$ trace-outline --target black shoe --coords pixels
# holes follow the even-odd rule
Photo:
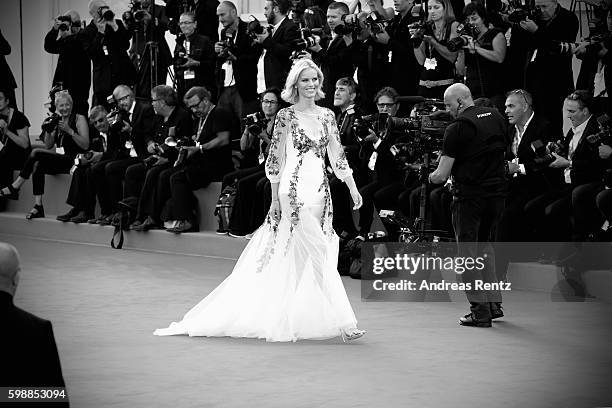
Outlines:
[[[492,315],[491,319],[497,319],[505,316],[504,315],[502,308],[501,303],[491,303],[491,315]]]
[[[140,220],[136,220],[130,224],[128,228],[130,229],[128,230],[135,230],[144,222]],[[118,226],[118,222],[117,225],[116,225],[114,219],[112,225]],[[116,220],[119,217],[115,217]]]
[[[194,230],[194,227],[189,221],[185,220],[181,220],[183,221],[179,221],[175,227],[166,230],[170,232],[177,234],[185,232],[190,232]]]
[[[75,216],[70,219],[70,222],[77,223],[86,223],[92,216],[85,214],[85,212],[80,212],[79,214]]]
[[[157,223],[149,216],[141,224],[134,227],[134,228],[130,227],[131,230],[139,231],[141,232],[148,231],[150,230],[158,227]]]
[[[463,326],[476,327],[492,327],[492,323],[491,319],[483,320],[476,320],[474,317],[473,313],[469,313],[459,319],[459,324]]]
[[[102,216],[101,219],[98,219],[96,224],[105,226],[106,225],[111,225],[112,222],[114,218],[114,214],[110,214],[112,215]]]
[[[60,215],[56,217],[56,220],[63,222],[68,222],[72,218],[78,215],[80,211],[76,208],[71,208],[67,213]]]
[[[34,206],[26,216],[26,219],[31,220],[31,219],[40,218],[44,218],[45,216],[44,209],[42,205],[34,205]]]
[[[13,187],[12,184],[7,185],[7,186],[0,189],[0,198],[4,198],[8,199],[17,200],[19,199],[19,189]]]

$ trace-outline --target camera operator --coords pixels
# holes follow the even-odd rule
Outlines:
[[[57,119],[49,124],[44,124],[43,132],[41,137],[46,147],[33,149],[24,164],[18,177],[10,184],[1,190],[3,195],[9,194],[15,198],[18,194],[19,190],[26,180],[32,176],[33,192],[35,204],[32,210],[26,215],[26,219],[40,218],[45,216],[41,198],[44,194],[45,174],[67,174],[72,166],[76,155],[85,151],[89,146],[89,130],[86,117],[75,112],[72,98],[66,90],[55,93],[54,100],[58,115]]]
[[[292,50],[292,45],[295,40],[299,38],[299,32],[298,27],[291,19],[286,18],[291,6],[290,0],[266,0],[264,10],[264,14],[269,24],[267,28],[264,28],[261,34],[254,33],[254,41],[262,52],[259,58],[257,66],[257,92],[261,94],[266,88],[276,87],[280,89],[284,86],[286,78],[292,63],[290,57]]]
[[[221,31],[221,41],[217,42],[214,47],[217,55],[216,70],[216,79],[219,92],[217,105],[233,113],[236,120],[241,119],[245,115],[257,111],[257,62],[261,52],[252,45],[252,40],[247,31],[248,24],[239,18],[235,5],[229,1],[224,1],[217,7],[217,16],[223,27]]]
[[[325,80],[323,86],[325,97],[322,102],[322,106],[330,108],[334,105],[334,90],[337,80],[344,77],[353,77],[354,69],[350,47],[353,41],[352,33],[348,33],[344,35],[337,34],[334,30],[339,26],[343,25],[342,17],[350,13],[348,7],[344,2],[333,2],[328,6],[327,13],[327,22],[328,26],[331,31],[331,40],[323,44],[318,43],[308,49],[312,52],[312,58],[320,67],[323,73]]]
[[[166,4],[166,13],[173,21],[178,22],[180,15],[186,12],[192,12],[195,16],[195,20],[197,23],[197,33],[208,37],[213,43],[219,41],[218,32],[218,23],[216,14],[216,10],[219,5],[219,1],[215,0],[164,0]],[[171,22],[170,29],[171,33],[175,34],[179,33],[178,26]]]
[[[154,0],[131,0],[130,9],[122,14],[122,19],[131,38],[131,46],[128,53],[137,71],[136,91],[139,97],[149,98],[151,87],[160,84],[165,84],[168,73],[168,68],[172,62],[172,56],[164,35],[168,28],[169,20],[164,6],[155,5]],[[154,62],[156,69],[154,80],[156,84],[151,84],[151,48],[156,46],[157,58]]]
[[[60,85],[70,93],[75,103],[75,111],[84,115],[88,113],[88,101],[91,82],[91,62],[83,47],[80,16],[75,10],[69,10],[64,14],[55,18],[53,26],[46,35],[44,41],[44,48],[46,52],[53,54],[59,54],[52,85]]]
[[[251,115],[245,118],[245,128],[240,141],[240,146],[246,160],[242,162],[241,169],[226,174],[223,178],[222,188],[235,182],[236,196],[229,222],[229,235],[235,237],[242,237],[254,231],[258,225],[252,225],[255,211],[265,205],[265,200],[262,180],[266,180],[264,164],[267,157],[270,139],[274,129],[274,122],[277,113],[282,107],[281,91],[277,88],[272,88],[261,94],[261,111]]]
[[[447,41],[457,37],[457,28],[458,24],[455,20],[453,9],[449,0],[429,0],[428,5],[428,17],[427,24],[423,30],[422,40],[418,46],[414,48],[414,53],[418,63],[424,68],[420,70],[420,76],[418,94],[427,98],[442,99],[444,90],[454,82],[455,72],[455,64],[458,53],[449,51],[446,45]],[[411,35],[415,36],[415,29],[411,29]]]
[[[183,35],[178,37],[174,53],[175,57],[175,70],[177,82],[177,90],[179,99],[189,89],[194,86],[204,85],[213,91],[216,87],[214,77],[215,58],[213,42],[207,37],[197,33],[196,29],[197,23],[194,15],[191,11],[180,15],[179,27]]]
[[[368,142],[364,149],[367,162],[369,183],[360,188],[360,193],[363,198],[363,205],[360,210],[359,224],[360,233],[363,237],[369,232],[373,221],[373,211],[375,206],[379,209],[392,209],[397,207],[397,198],[404,188],[402,181],[402,173],[398,167],[391,149],[398,138],[398,133],[385,129],[370,129],[369,135],[364,138],[362,143]],[[393,88],[385,87],[376,94],[375,101],[379,114],[385,114],[391,117],[395,117],[399,109],[398,94]]]
[[[550,151],[555,159],[549,166],[553,168],[559,168],[564,170],[563,185],[556,195],[549,196],[548,204],[544,210],[545,229],[550,235],[550,241],[556,241],[562,238],[570,238],[574,241],[584,241],[588,234],[597,227],[598,218],[594,199],[601,189],[601,180],[605,170],[609,165],[609,159],[611,148],[609,139],[604,139],[605,144],[590,142],[589,137],[597,134],[599,130],[599,125],[596,119],[591,113],[593,100],[592,96],[588,91],[578,90],[565,97],[564,110],[572,125],[565,138],[563,146],[567,148],[567,154]],[[572,231],[569,221],[571,214],[574,219]]]
[[[171,198],[168,204],[168,212],[165,217],[166,221],[175,221],[174,226],[166,231],[177,233],[187,232],[197,228],[197,221],[195,217],[197,205],[197,200],[191,191],[205,187],[213,181],[220,181],[224,175],[233,170],[233,164],[231,156],[230,137],[232,126],[232,116],[228,111],[217,107],[210,101],[210,94],[204,87],[194,87],[187,92],[184,99],[185,104],[195,115],[199,120],[194,137],[197,145],[188,147],[181,147],[187,152],[183,167],[171,173],[167,171],[162,174],[162,178],[169,174],[169,185],[171,189]]]
[[[115,15],[104,0],[92,0],[89,4],[89,12],[93,19],[89,25],[84,29],[81,38],[83,42],[83,47],[93,62],[93,99],[92,106],[101,105],[107,107],[107,97],[117,85],[124,84],[131,86],[136,82],[136,72],[127,53],[129,47],[130,35],[125,28],[121,20],[115,19]]]
[[[23,113],[12,107],[6,91],[0,89],[0,186],[5,186],[10,184],[13,179],[13,171],[22,168],[31,150],[29,135],[29,131],[30,123]],[[12,194],[9,188],[0,191],[0,211],[2,211],[4,206],[4,198],[8,198],[17,199],[18,197]]]
[[[502,66],[506,53],[506,40],[503,33],[498,28],[490,28],[487,14],[484,6],[478,2],[471,2],[464,9],[465,24],[472,32],[463,36],[465,50],[460,52],[457,61],[457,69],[460,74],[464,75],[466,84],[475,98],[486,97],[501,111],[503,110],[504,100],[501,77],[503,71]]]
[[[564,98],[573,91],[572,55],[571,50],[563,51],[560,43],[574,43],[578,30],[578,20],[575,14],[564,8],[555,0],[535,0],[539,18],[535,21],[529,18],[520,22],[520,27],[531,34],[530,42],[533,53],[529,60],[526,72],[527,90],[534,96],[534,109],[549,120],[555,132],[560,134],[562,127],[562,109]]]
[[[462,276],[463,281],[472,283],[472,290],[465,290],[472,311],[460,319],[460,324],[466,326],[491,327],[491,319],[502,316],[500,291],[481,291],[474,288],[475,279],[491,282],[496,281],[494,267],[495,257],[491,243],[494,239],[496,225],[503,211],[506,188],[504,161],[506,126],[505,120],[495,109],[475,106],[469,88],[463,84],[453,84],[444,93],[444,102],[451,115],[455,120],[445,131],[442,154],[437,169],[429,175],[430,182],[437,184],[445,182],[452,173],[453,179],[453,201],[452,206],[453,224],[458,245],[458,255],[475,259],[484,252],[488,259],[483,271],[476,269],[464,272]]]
[[[510,125],[508,133],[506,154],[507,174],[509,181],[509,191],[498,227],[496,240],[504,242],[517,242],[528,241],[528,220],[524,211],[525,204],[542,193],[552,191],[557,188],[555,171],[538,164],[538,160],[541,149],[536,146],[544,146],[555,139],[550,124],[545,118],[534,112],[532,105],[532,97],[528,92],[521,89],[516,89],[508,93],[505,104],[506,108],[505,112]]]
[[[96,193],[101,189],[106,189],[106,184],[103,176],[105,165],[114,160],[129,157],[129,151],[125,146],[125,141],[129,136],[127,124],[119,123],[112,126],[107,117],[108,111],[102,106],[96,106],[90,111],[89,118],[90,125],[94,127],[94,132],[90,132],[91,136],[90,148],[87,152],[77,155],[71,172],[72,176],[70,187],[66,203],[74,207],[65,214],[59,215],[56,219],[63,222],[83,223],[88,222],[93,223],[97,222],[95,215],[95,203],[97,194],[102,214],[110,214],[113,205],[108,201],[108,194],[100,195]]]
[[[130,225],[130,229],[141,231],[146,231],[159,226],[160,213],[169,194],[167,183],[160,177],[160,173],[174,165],[178,152],[175,145],[181,140],[190,138],[192,129],[192,120],[189,112],[180,105],[176,92],[172,87],[165,85],[158,85],[152,89],[152,105],[156,115],[154,122],[154,130],[145,140],[147,151],[151,156],[147,157],[144,162],[134,164],[128,167],[125,174],[124,198],[133,197],[139,197],[137,212],[135,221]]]

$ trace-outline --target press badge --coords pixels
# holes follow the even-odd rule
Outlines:
[[[56,149],[55,149],[57,154],[64,155],[65,153],[64,148],[60,146],[61,147],[56,147]]]
[[[426,58],[424,64],[425,69],[430,70],[435,70],[437,66],[437,62],[435,58]]]
[[[195,79],[195,74],[194,70],[189,69],[189,70],[184,71],[184,79],[186,80],[190,80]]]

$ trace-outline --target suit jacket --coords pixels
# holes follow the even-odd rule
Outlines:
[[[593,182],[600,181],[604,171],[607,167],[607,161],[600,158],[599,155],[598,144],[592,144],[587,141],[587,136],[595,134],[599,131],[599,124],[593,114],[588,121],[587,125],[576,147],[573,155],[571,159],[572,164],[570,173],[572,185],[575,186]],[[568,133],[564,139],[565,146],[569,146],[572,136]]]
[[[325,94],[325,98],[323,102],[323,106],[333,109],[333,97],[337,80],[343,77],[352,77],[355,69],[351,56],[351,51],[344,41],[343,36],[338,35],[333,40],[329,39],[322,44],[322,50],[313,54],[313,58],[320,67],[323,73],[324,80],[323,85],[323,90]]]
[[[3,78],[3,83],[2,88],[6,87],[7,91],[17,88],[17,85],[15,79],[5,58],[5,55],[9,55],[11,52],[11,47],[4,37],[0,30],[0,78]]]
[[[151,136],[153,132],[156,116],[151,104],[147,101],[136,100],[135,105],[131,119],[131,126],[132,128],[131,139],[139,158],[144,158],[148,156],[147,148],[145,140]]]
[[[115,87],[120,84],[129,85],[134,85],[136,78],[136,71],[127,53],[130,45],[130,35],[125,28],[121,20],[115,20],[119,29],[115,32],[111,27],[107,25],[104,35],[98,32],[97,27],[93,21],[84,29],[81,38],[83,42],[83,47],[90,57],[93,64],[93,87],[94,93],[104,93],[109,96]]]
[[[292,64],[290,57],[292,52],[291,44],[295,40],[299,38],[299,31],[297,25],[290,19],[286,17],[275,31],[272,36],[269,36],[263,41],[262,46],[266,51],[264,59],[264,71],[266,86],[268,88],[273,87],[284,88],[285,81]]]
[[[512,146],[516,131],[515,127],[512,125],[508,127],[508,131],[506,156],[506,160],[511,161],[518,157],[519,163],[524,165],[526,175],[519,175],[510,179],[510,194],[522,194],[530,196],[540,194],[544,191],[557,185],[560,175],[558,169],[554,169],[538,164],[535,160],[537,156],[532,144],[539,139],[544,147],[549,142],[555,140],[552,128],[549,121],[538,114],[534,114],[532,119],[522,137],[518,147],[516,157],[512,151]]]
[[[200,66],[195,68],[195,79],[194,84],[189,83],[189,88],[194,85],[203,85],[214,95],[216,86],[214,77],[215,61],[214,44],[209,37],[200,34],[194,33],[189,39],[190,44],[189,55],[187,55],[193,59],[200,62]],[[177,42],[175,50],[175,55],[181,51],[185,51],[185,40]],[[180,69],[176,71],[181,75],[182,80],[185,69]]]
[[[4,291],[0,291],[0,323],[3,329],[2,339],[4,346],[4,355],[2,359],[2,370],[0,370],[0,386],[61,387],[65,386],[59,357],[53,333],[51,322],[40,318],[17,307],[13,303],[13,297]],[[58,406],[69,406],[66,403]]]
[[[252,45],[252,40],[247,33],[247,23],[239,19],[238,29],[234,36],[235,52],[233,52],[237,58],[232,64],[235,82],[241,97],[246,102],[257,99],[257,64],[261,53],[261,49]],[[217,81],[219,89],[223,88],[224,74],[225,71],[221,70],[222,65],[225,61],[225,58],[217,58]],[[227,29],[223,28],[221,32],[221,41],[226,38]]]

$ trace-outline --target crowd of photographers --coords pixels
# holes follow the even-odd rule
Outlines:
[[[265,1],[266,26],[254,18],[243,22],[233,2],[210,0],[166,1],[165,8],[147,0],[134,1],[120,20],[103,0],[90,1],[91,23],[83,25],[77,12],[69,11],[56,19],[44,42],[45,51],[59,55],[51,93],[53,114],[43,123],[42,148],[30,149],[27,118],[11,106],[11,89],[0,91],[0,129],[2,136],[0,199],[16,198],[26,179],[33,178],[35,205],[27,218],[43,217],[44,174],[71,173],[72,182],[67,202],[73,208],[58,220],[104,224],[120,223],[122,204],[131,206],[135,215],[128,228],[140,231],[163,227],[175,233],[197,230],[197,201],[192,191],[219,180],[237,190],[227,233],[245,237],[261,224],[269,205],[269,186],[263,168],[276,113],[284,106],[279,94],[294,59],[311,57],[323,70],[325,98],[318,103],[335,111],[344,148],[364,200],[358,225],[354,225],[349,199],[340,181],[329,175],[334,209],[334,227],[339,234],[365,236],[371,231],[373,210],[393,210],[397,216],[392,223],[451,232],[452,182],[442,186],[427,185],[427,174],[434,166],[450,118],[444,114],[443,91],[452,83],[465,82],[477,102],[496,108],[507,116],[507,199],[497,238],[504,241],[600,239],[612,216],[612,168],[607,68],[612,16],[603,8],[589,27],[590,36],[577,43],[578,18],[553,0],[470,3],[436,0],[416,4],[411,0],[394,0],[394,10],[384,8],[381,1],[369,0],[365,12],[359,2],[294,2],[283,0]],[[574,55],[583,60],[575,92],[571,61]],[[167,29],[177,37],[173,55],[164,37]],[[571,121],[571,131],[562,135],[563,114]],[[170,65],[174,87],[165,85]],[[87,98],[93,83],[91,110]],[[241,150],[239,163],[231,150]],[[102,212],[95,217],[96,198]],[[12,170],[21,171],[13,181]]]

